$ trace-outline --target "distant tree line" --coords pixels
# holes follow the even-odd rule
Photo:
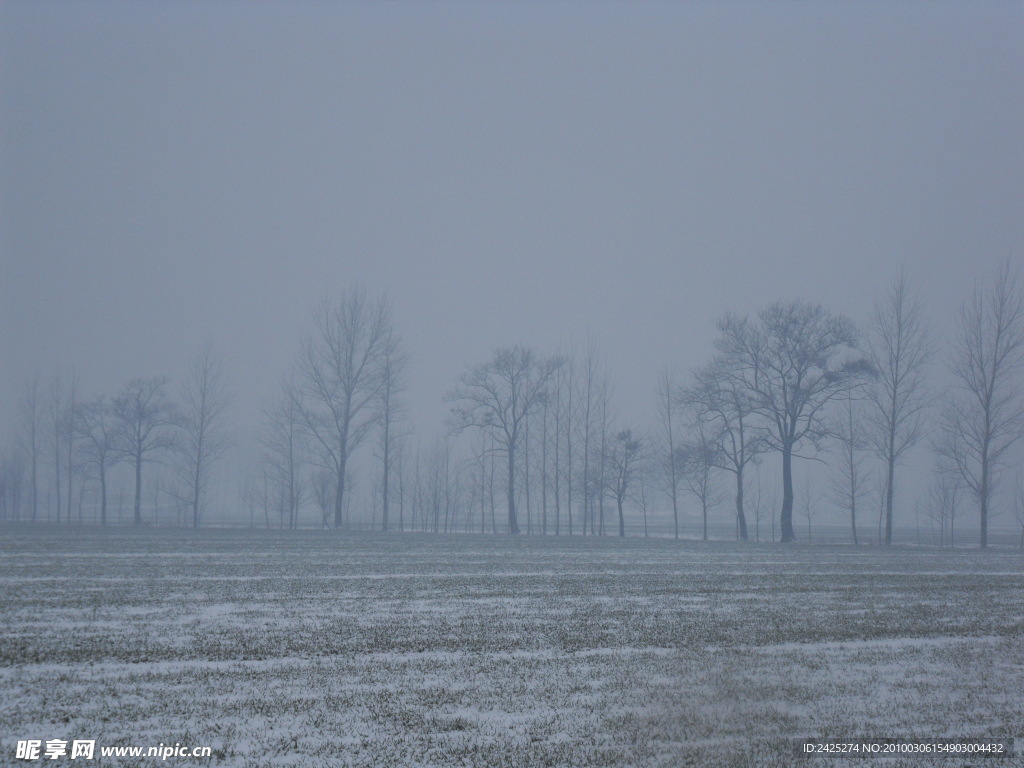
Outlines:
[[[974,515],[984,549],[999,481],[1011,475],[1015,446],[1024,434],[1024,297],[1019,273],[1008,259],[987,286],[979,286],[960,310],[958,334],[942,360],[937,353],[919,296],[904,273],[893,281],[864,328],[814,302],[775,301],[752,316],[728,313],[718,320],[714,357],[682,378],[664,366],[654,388],[656,423],[650,431],[619,420],[606,366],[595,343],[542,353],[523,346],[497,347],[487,360],[468,365],[445,396],[451,413],[446,430],[428,440],[413,435],[406,401],[411,357],[402,343],[388,299],[356,287],[318,304],[295,361],[260,420],[259,455],[241,490],[241,508],[251,525],[551,535],[627,535],[627,510],[649,533],[649,511],[668,507],[670,533],[679,538],[683,507],[700,509],[700,537],[709,539],[709,518],[732,521],[737,540],[761,539],[764,526],[783,543],[798,539],[794,516],[804,516],[808,541],[823,495],[794,482],[794,464],[811,459],[829,465],[829,497],[847,516],[854,544],[865,542],[870,498],[877,500],[877,542],[892,544],[894,523],[909,524],[909,513],[896,502],[901,465],[914,446],[929,445],[936,460],[932,490],[914,509],[919,526],[921,506],[941,545],[954,543],[954,521]],[[167,478],[158,489],[178,510],[173,522],[201,526],[210,474],[231,443],[223,361],[207,347],[197,358],[173,396],[168,378],[133,379],[112,397],[81,398],[76,378],[32,379],[25,388],[18,437],[0,456],[0,519],[39,521],[45,504],[48,520],[82,523],[86,490],[96,499],[90,521],[108,524],[109,472],[119,463],[131,467],[134,525],[146,523],[144,467],[160,463]],[[750,473],[770,454],[778,456],[780,500],[752,481]],[[1001,497],[1017,518],[1024,548],[1024,484],[1018,473]],[[944,364],[951,376],[944,392],[933,385]]]
[[[200,526],[204,497],[212,467],[231,443],[225,413],[230,398],[225,386],[222,362],[207,346],[197,358],[181,383],[176,400],[171,396],[168,378],[162,376],[132,379],[112,398],[105,395],[81,398],[77,378],[55,375],[45,389],[37,376],[29,382],[22,404],[22,438],[0,457],[0,520],[42,521],[41,495],[45,486],[47,519],[59,523],[85,523],[84,504],[90,489],[95,497],[90,521],[105,527],[109,521],[109,479],[112,468],[120,464],[130,465],[134,479],[133,520],[137,526],[143,523],[144,467],[155,463],[169,467],[171,480],[160,488],[181,513],[187,509],[192,526]]]

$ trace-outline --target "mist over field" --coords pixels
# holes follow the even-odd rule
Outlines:
[[[0,763],[73,758],[76,740],[94,740],[101,761],[144,766],[159,758],[98,750],[186,743],[210,754],[165,754],[180,765],[839,765],[846,757],[799,757],[800,739],[1024,740],[1020,600],[1024,563],[1024,8],[1018,3],[355,3],[202,3],[0,3]],[[971,764],[971,756],[947,753],[941,765]]]

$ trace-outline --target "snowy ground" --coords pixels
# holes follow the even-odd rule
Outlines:
[[[1018,737],[1018,752],[1024,752],[1024,559],[1019,551],[870,549],[606,539],[286,533],[148,531],[139,534],[0,529],[0,764],[31,765],[14,759],[18,739],[95,739],[98,744],[211,746],[213,759],[127,758],[120,765],[331,766],[707,766],[972,765],[976,759],[851,760],[797,757],[794,739]],[[985,761],[985,765],[1022,765],[1021,757]],[[77,764],[66,757],[36,765]]]

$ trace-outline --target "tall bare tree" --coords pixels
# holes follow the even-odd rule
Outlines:
[[[451,425],[457,432],[473,426],[483,430],[493,436],[507,460],[507,499],[509,534],[520,533],[516,512],[516,454],[524,437],[523,429],[526,418],[538,408],[546,396],[550,382],[562,364],[561,357],[538,358],[532,350],[519,346],[498,348],[490,361],[470,369],[461,377],[459,385],[445,397],[448,402],[453,403]]]
[[[929,492],[928,503],[928,516],[940,525],[940,546],[944,546],[946,542],[946,530],[949,529],[949,544],[951,548],[955,543],[954,527],[963,487],[963,482],[958,472],[949,466],[947,460],[940,456]]]
[[[51,455],[54,474],[54,481],[56,516],[56,523],[61,523],[62,507],[62,470],[64,466],[62,455],[64,432],[64,411],[65,403],[63,381],[58,372],[52,377],[48,391],[47,414],[49,421],[49,441],[48,450],[52,451]]]
[[[72,371],[69,382],[67,400],[63,411],[62,428],[65,436],[67,489],[67,522],[71,524],[73,495],[73,484],[78,468],[75,461],[76,422],[78,405],[77,401],[78,381],[77,375]]]
[[[777,509],[775,488],[765,488],[758,471],[753,498],[753,512],[755,524],[755,541],[760,542],[760,535],[761,521],[771,519],[771,533],[772,541],[775,542],[775,517]]]
[[[0,453],[0,519],[13,520],[20,520],[25,470],[24,452],[16,445]]]
[[[744,380],[744,367],[733,357],[719,353],[709,365],[694,374],[695,386],[680,393],[682,404],[707,425],[709,438],[716,448],[713,454],[720,468],[734,475],[736,483],[735,505],[739,538],[744,541],[748,540],[748,529],[744,506],[744,473],[747,467],[769,448],[764,431],[755,421],[753,402]]]
[[[720,338],[715,342],[720,351],[729,358],[755,411],[765,419],[768,427],[764,434],[769,446],[781,452],[783,496],[780,520],[782,542],[795,540],[792,520],[794,496],[792,470],[793,453],[805,442],[818,446],[828,434],[823,418],[827,404],[835,397],[860,384],[870,370],[870,365],[856,350],[858,335],[852,322],[843,316],[832,315],[821,305],[797,301],[774,303],[759,312],[757,323],[729,313],[719,322]]]
[[[873,448],[885,466],[885,544],[892,544],[893,506],[896,468],[903,455],[922,439],[925,425],[924,414],[929,404],[926,382],[931,351],[921,302],[912,290],[907,276],[902,272],[894,281],[884,299],[876,302],[867,340],[867,353],[876,375],[870,393]]]
[[[1007,260],[999,268],[993,283],[987,290],[977,286],[971,300],[961,308],[960,331],[953,350],[952,369],[955,386],[943,409],[943,435],[936,447],[952,464],[978,501],[980,529],[979,538],[981,548],[988,546],[988,525],[994,482],[1007,463],[1012,447],[1024,434],[1024,299],[1018,271]]]
[[[808,542],[812,542],[812,521],[819,511],[819,506],[822,500],[822,496],[813,485],[810,474],[805,473],[801,487],[800,500],[800,511],[807,523]]]
[[[594,477],[592,481],[597,504],[598,521],[597,526],[598,535],[606,535],[605,520],[605,502],[608,492],[612,487],[612,481],[609,464],[611,432],[616,416],[612,403],[612,389],[606,374],[602,377],[601,385],[598,391],[598,420],[596,425],[598,446],[597,455],[597,466],[593,469]],[[593,530],[593,521],[591,526]]]
[[[652,462],[652,456],[649,446],[648,451],[638,467],[636,477],[629,495],[641,512],[643,517],[644,539],[649,536],[648,518],[652,500],[652,492],[651,475],[653,467]]]
[[[117,424],[110,404],[104,397],[100,396],[77,407],[75,428],[79,438],[78,445],[81,465],[88,470],[94,471],[100,484],[101,497],[100,502],[100,526],[106,526],[108,497],[107,472],[124,456],[119,449]]]
[[[682,482],[684,486],[701,504],[703,527],[702,539],[708,541],[708,511],[719,503],[718,489],[715,482],[714,471],[722,462],[718,455],[718,447],[712,439],[706,423],[699,419],[695,419],[691,437],[683,440],[678,450],[678,459],[681,470]]]
[[[679,539],[679,516],[678,499],[681,477],[677,451],[679,446],[677,402],[678,386],[672,373],[668,367],[663,367],[658,374],[656,397],[657,416],[659,429],[656,467],[659,484],[671,501],[674,527],[674,538]]]
[[[643,467],[645,446],[642,438],[635,430],[628,428],[617,432],[611,441],[608,459],[611,483],[611,494],[617,506],[620,537],[625,537],[624,502],[636,485]]]
[[[28,383],[22,403],[22,417],[25,449],[29,460],[29,505],[30,519],[33,523],[37,520],[39,488],[39,466],[41,461],[43,445],[44,411],[43,393],[38,376],[33,376]]]
[[[385,295],[372,300],[363,287],[350,288],[338,302],[325,297],[314,313],[314,330],[304,339],[299,366],[303,390],[302,407],[303,424],[321,450],[324,463],[332,471],[334,479],[334,527],[342,528],[350,457],[378,422],[377,404],[382,390],[382,373],[393,334],[390,303]]]
[[[179,455],[179,472],[186,489],[187,501],[192,514],[192,524],[196,529],[200,526],[203,498],[208,483],[212,465],[225,453],[230,444],[227,417],[229,398],[222,359],[213,352],[209,343],[195,359],[181,387],[180,398],[181,409],[177,447]]]
[[[565,493],[565,507],[567,532],[570,537],[573,533],[573,499],[575,471],[574,451],[576,432],[575,426],[578,406],[575,356],[571,351],[557,371],[555,382],[557,387],[559,406],[559,422],[564,431],[565,449],[561,464],[563,480],[561,485]],[[556,531],[559,525],[556,519]],[[556,447],[558,439],[556,435]]]
[[[600,373],[600,358],[595,344],[590,342],[583,360],[577,400],[579,416],[578,426],[581,446],[582,470],[579,474],[579,484],[583,501],[580,519],[582,533],[586,536],[588,523],[591,528],[591,535],[594,535],[595,503],[603,490],[599,470],[600,464],[597,453],[599,446],[600,405],[606,383]]]
[[[303,500],[303,485],[301,478],[306,457],[306,436],[302,426],[298,387],[293,376],[289,375],[282,382],[277,397],[265,411],[260,438],[263,449],[261,460],[272,488],[276,506],[281,513],[281,523],[289,528],[296,528],[298,524],[298,512]]]
[[[831,487],[833,501],[849,512],[853,542],[855,546],[859,545],[857,526],[857,505],[867,492],[869,477],[864,465],[864,452],[870,444],[864,427],[863,402],[851,389],[842,399],[842,407],[833,427],[833,436],[839,457]]]
[[[410,356],[404,351],[400,340],[393,330],[388,333],[380,366],[380,393],[378,405],[378,416],[380,427],[379,455],[381,462],[381,478],[382,530],[387,531],[389,527],[389,521],[391,498],[390,490],[396,451],[396,443],[402,436],[396,433],[396,426],[405,415],[405,406],[402,397],[406,385],[405,378]]]
[[[113,414],[117,422],[120,450],[124,458],[132,463],[135,477],[134,514],[134,525],[141,525],[142,473],[143,464],[154,460],[157,454],[168,451],[174,447],[173,427],[179,422],[177,410],[166,394],[167,378],[161,376],[148,379],[132,379],[122,390],[113,402]]]
[[[1013,500],[1015,516],[1016,521],[1021,530],[1020,549],[1024,552],[1024,478],[1018,472],[1014,488]]]

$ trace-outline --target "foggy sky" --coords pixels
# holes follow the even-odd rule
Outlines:
[[[0,302],[0,440],[10,440],[14,409],[31,374],[78,371],[83,394],[116,392],[130,377],[166,374],[177,381],[206,340],[225,354],[236,402],[232,417],[243,439],[294,357],[316,302],[355,283],[390,294],[399,331],[413,356],[409,401],[422,435],[441,427],[446,411],[441,398],[468,364],[482,362],[497,345],[521,343],[546,351],[591,338],[604,353],[623,418],[647,426],[653,419],[654,374],[666,362],[685,372],[708,361],[716,318],[727,310],[752,312],[778,298],[816,299],[862,323],[901,265],[924,294],[942,347],[977,275],[989,280],[998,261],[1024,253],[1024,7],[1019,3],[144,3],[7,3],[0,4]]]

